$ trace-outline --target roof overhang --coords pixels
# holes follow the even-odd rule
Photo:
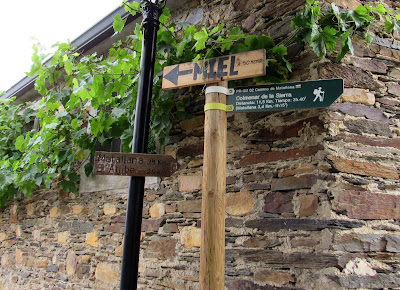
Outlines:
[[[97,23],[74,40],[71,43],[75,50],[81,54],[90,54],[94,52],[101,54],[106,52],[112,45],[114,43],[121,39],[125,39],[133,31],[136,24],[140,22],[142,18],[140,13],[134,16],[125,11],[124,7],[121,6],[113,11]],[[36,78],[35,76],[31,77],[26,76],[10,88],[6,92],[1,98],[10,98],[16,96],[16,103],[22,103],[32,99],[38,94],[34,91],[34,86]],[[116,14],[120,14],[122,19],[126,19],[125,26],[122,32],[114,36],[113,22]],[[180,0],[169,0],[167,3],[167,7],[171,9],[177,8],[189,0],[178,1]],[[132,0],[130,2],[138,2],[141,0]]]

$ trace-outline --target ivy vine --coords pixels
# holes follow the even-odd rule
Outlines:
[[[0,100],[0,207],[5,205],[10,199],[20,196],[28,196],[38,187],[59,187],[65,191],[77,193],[80,177],[77,170],[85,163],[85,171],[88,176],[93,168],[91,160],[97,144],[107,145],[115,138],[121,138],[123,151],[130,152],[134,119],[142,40],[143,36],[141,27],[138,23],[133,33],[124,41],[115,42],[106,57],[95,54],[82,55],[73,48],[70,43],[58,43],[50,61],[42,62],[48,56],[43,54],[38,45],[34,46],[33,62],[29,76],[37,76],[35,87],[41,98],[36,104],[12,105],[13,100]],[[173,124],[189,117],[187,110],[191,100],[187,98],[175,97],[175,90],[165,91],[161,90],[162,71],[165,66],[207,58],[265,48],[267,55],[267,76],[257,78],[264,82],[281,82],[288,79],[292,66],[286,59],[287,50],[284,45],[276,45],[270,36],[245,34],[239,27],[226,27],[222,24],[210,29],[179,23],[168,22],[171,15],[168,9],[164,8],[157,40],[157,59],[155,65],[151,127],[153,136],[163,146],[169,143],[168,133]],[[352,32],[362,29],[368,36],[368,28],[376,17],[383,17],[388,33],[399,32],[398,17],[391,17],[391,12],[379,5],[375,7],[361,6],[354,11],[340,11],[333,3],[328,10],[317,1],[307,0],[305,10],[293,19],[292,25],[297,28],[297,39],[308,42],[318,56],[325,57],[327,50],[332,52],[340,41],[341,47],[338,58],[353,50],[351,42]],[[124,8],[134,15],[141,10],[140,3],[123,1]],[[121,33],[125,23],[120,15],[116,15],[113,26],[116,33]]]
[[[349,10],[341,9],[333,3],[328,4],[313,0],[307,0],[305,8],[302,12],[292,19],[291,26],[297,28],[296,35],[297,41],[303,41],[309,44],[317,56],[321,57],[325,57],[328,51],[334,51],[340,43],[340,48],[337,57],[338,62],[349,52],[354,55],[354,48],[352,42],[353,35],[358,32],[363,33],[367,43],[371,43],[373,39],[371,31],[371,26],[377,22],[383,21],[384,25],[385,31],[393,36],[394,33],[400,34],[400,14],[393,16],[393,10],[385,8],[383,4],[379,4],[375,6],[367,5],[360,5],[354,10]]]

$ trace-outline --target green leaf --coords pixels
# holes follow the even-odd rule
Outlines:
[[[18,136],[15,142],[15,148],[20,151],[23,152],[26,150],[27,142],[25,141],[25,137],[21,135],[19,136]]]
[[[60,184],[62,188],[65,192],[71,192],[75,194],[77,193],[77,185],[75,183],[65,179],[61,181]]]
[[[71,75],[72,71],[74,67],[74,65],[68,60],[69,61],[65,61],[64,64],[64,68],[67,74],[67,75]]]
[[[89,162],[87,163],[86,163],[84,167],[85,174],[88,178],[93,172],[93,163]]]
[[[391,21],[391,20],[387,18],[385,22],[385,29],[387,33],[392,33],[393,30],[395,26],[395,23]]]
[[[322,33],[322,37],[325,44],[328,50],[332,51],[334,50],[336,46],[337,38],[336,36],[338,32],[335,28],[328,26],[326,26],[323,31]]]
[[[113,109],[111,113],[113,117],[117,119],[126,114],[127,110],[123,108],[116,108],[118,107],[114,108]]]
[[[116,14],[114,17],[113,27],[115,32],[118,33],[120,33],[124,27],[125,23],[126,20],[122,20],[122,19],[120,14]]]
[[[205,27],[203,27],[200,31],[194,34],[194,39],[197,40],[197,41],[194,47],[195,47],[196,52],[197,51],[201,50],[205,48],[206,41],[208,40],[209,36],[207,31]]]
[[[342,37],[342,43],[340,52],[338,56],[337,55],[337,60],[339,61],[350,51],[353,55],[354,53],[354,49],[352,43],[350,36],[349,38],[350,31],[347,31]]]
[[[163,10],[163,12],[159,19],[160,23],[162,24],[166,24],[168,20],[171,16],[170,10],[166,7],[164,7]]]
[[[218,32],[222,31],[224,27],[224,24],[221,24],[217,26],[212,29],[209,35],[213,35]]]

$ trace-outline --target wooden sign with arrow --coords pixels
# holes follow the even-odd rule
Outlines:
[[[266,57],[266,53],[264,49],[252,51],[203,60],[196,62],[184,63],[166,67],[164,68],[162,86],[163,89],[170,89],[208,83],[214,83],[220,81],[248,78],[258,76],[265,75],[266,71],[265,61]]]

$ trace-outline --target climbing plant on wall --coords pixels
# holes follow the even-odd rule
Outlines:
[[[12,100],[2,102],[0,110],[0,186],[0,206],[4,206],[14,196],[28,196],[37,188],[43,186],[58,186],[65,191],[76,192],[80,177],[76,170],[94,153],[96,143],[107,144],[114,138],[121,138],[124,151],[130,151],[133,121],[135,117],[135,106],[142,40],[141,26],[137,24],[135,29],[126,41],[117,41],[110,49],[107,56],[92,55],[81,55],[68,43],[59,43],[55,45],[56,50],[49,61],[42,62],[47,56],[42,54],[38,46],[34,46],[33,63],[29,76],[37,76],[35,88],[41,97],[39,102],[22,110],[21,106],[12,105]],[[161,25],[158,34],[153,95],[152,131],[161,145],[169,144],[168,133],[173,124],[188,117],[186,109],[190,102],[187,98],[175,98],[175,91],[165,91],[161,90],[162,69],[166,66],[206,58],[264,48],[267,52],[267,75],[259,80],[265,82],[279,82],[287,80],[292,67],[286,59],[286,46],[278,45],[268,36],[246,34],[238,27],[226,27],[222,24],[211,29],[178,23],[169,23],[170,12],[166,7],[160,19]],[[356,30],[367,32],[374,17],[385,17],[388,32],[399,31],[397,19],[390,16],[390,11],[379,6],[359,8],[355,11],[341,11],[333,4],[330,10],[322,10],[319,2],[308,0],[305,10],[291,22],[297,29],[298,39],[309,43],[318,56],[324,57],[327,50],[333,50],[337,43],[342,43],[339,58],[352,49],[351,42],[352,33]],[[125,9],[134,14],[141,10],[138,2],[124,2]],[[125,23],[118,14],[114,20],[114,29],[116,33],[121,32]],[[87,162],[84,169],[88,175],[92,170],[92,162]],[[32,126],[35,118],[39,121],[37,126]]]

